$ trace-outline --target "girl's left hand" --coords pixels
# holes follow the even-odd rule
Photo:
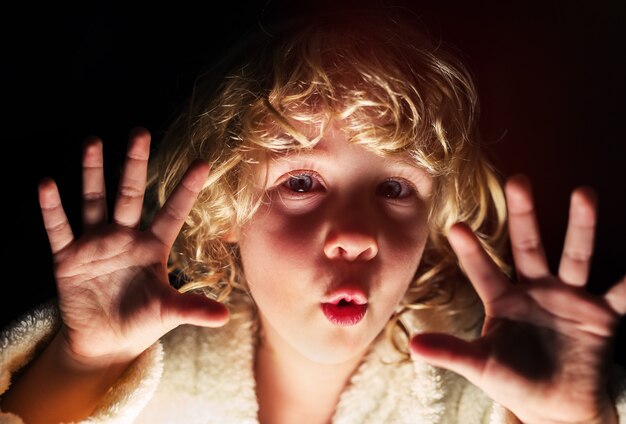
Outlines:
[[[589,294],[584,288],[588,278],[596,223],[595,196],[591,190],[582,187],[574,191],[571,198],[569,221],[558,274],[551,275],[540,238],[528,179],[522,175],[510,178],[505,187],[509,216],[509,229],[518,282],[514,284],[505,276],[482,248],[473,232],[463,224],[456,224],[450,231],[449,240],[485,307],[485,321],[481,338],[468,342],[443,334],[419,334],[411,340],[411,350],[430,364],[449,369],[463,376],[517,416],[523,423],[617,423],[615,408],[609,396],[607,378],[611,364],[612,342],[620,317],[626,314],[626,276],[601,297]]]

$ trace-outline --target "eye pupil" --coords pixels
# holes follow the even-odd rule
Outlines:
[[[296,192],[308,192],[311,188],[313,184],[312,178],[307,175],[299,175],[297,176],[293,176],[289,178],[288,183],[289,189]]]
[[[402,191],[402,185],[397,181],[390,180],[384,182],[379,186],[378,190],[378,194],[388,198],[395,198],[399,197]]]

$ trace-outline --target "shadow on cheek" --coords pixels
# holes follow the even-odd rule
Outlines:
[[[380,228],[380,236],[386,243],[396,254],[405,256],[412,257],[419,252],[420,256],[428,237],[429,230],[426,213],[415,213],[410,216],[407,216],[402,219],[394,219],[386,220]]]
[[[267,247],[286,255],[292,255],[303,251],[309,254],[312,254],[311,250],[315,243],[318,243],[323,231],[323,219],[319,213],[314,211],[304,214],[294,215],[279,211],[276,209],[257,225],[262,225],[268,237],[266,241],[268,245]]]

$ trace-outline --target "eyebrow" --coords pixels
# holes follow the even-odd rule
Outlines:
[[[307,159],[312,157],[315,158],[321,158],[328,161],[331,155],[327,148],[320,147],[316,146],[316,149],[304,149],[284,154],[279,154],[272,157],[272,161],[278,161],[284,159],[289,159],[293,158],[296,159],[303,158]]]
[[[276,156],[271,158],[270,163],[276,163],[285,160],[285,161],[294,160],[294,161],[301,160],[320,160],[324,162],[331,162],[336,160],[336,157],[330,153],[328,149],[316,146],[316,149],[308,149]],[[411,161],[408,157],[401,157],[399,154],[397,158],[393,158],[380,156],[381,160],[382,159],[390,165],[398,165],[414,168],[428,172],[416,163]]]

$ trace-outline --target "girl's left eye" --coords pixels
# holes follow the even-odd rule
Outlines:
[[[377,186],[376,193],[379,195],[391,199],[399,199],[406,198],[410,196],[415,193],[415,189],[411,184],[406,181],[402,179],[387,179]]]

